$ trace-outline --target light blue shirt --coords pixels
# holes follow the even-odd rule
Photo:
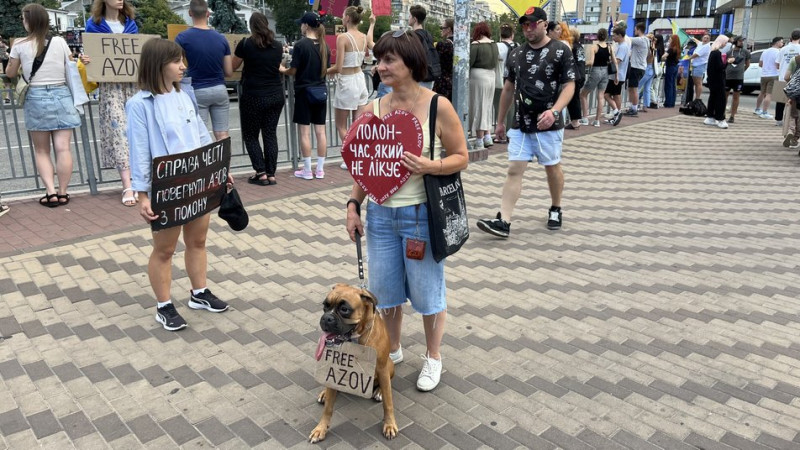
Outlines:
[[[181,90],[155,96],[151,91],[140,91],[126,102],[127,132],[132,182],[132,189],[136,192],[150,192],[152,163],[154,158],[188,152],[211,143],[212,139],[204,123],[198,113],[192,89],[182,82]]]

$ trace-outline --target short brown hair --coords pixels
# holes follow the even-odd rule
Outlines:
[[[419,24],[422,25],[427,17],[427,12],[424,6],[418,4],[414,4],[409,9],[409,14],[416,19]]]
[[[386,55],[390,53],[395,55],[403,60],[404,64],[411,70],[413,79],[418,82],[423,81],[427,76],[427,61],[426,52],[420,40],[414,32],[397,30],[399,31],[385,33],[374,47],[373,52],[376,58],[381,59]]]
[[[209,12],[208,5],[206,0],[191,0],[189,6],[189,13],[191,17],[196,18],[203,18]]]
[[[145,90],[157,95],[166,93],[168,89],[164,84],[163,69],[167,64],[181,60],[184,56],[183,49],[176,43],[169,40],[156,38],[147,41],[142,47],[138,72],[138,86],[141,90]],[[180,91],[180,83],[175,82],[173,85],[177,91]]]

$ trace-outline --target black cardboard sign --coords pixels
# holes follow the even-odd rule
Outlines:
[[[209,212],[218,207],[225,192],[231,157],[231,139],[227,138],[189,152],[154,158],[152,168],[152,184],[150,196],[152,209],[160,218],[151,223],[151,229],[155,231],[185,224]]]

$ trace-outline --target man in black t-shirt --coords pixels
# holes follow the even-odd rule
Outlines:
[[[568,104],[574,93],[576,76],[574,60],[570,48],[562,42],[550,39],[546,34],[547,16],[544,10],[538,7],[530,7],[519,20],[528,44],[515,49],[507,56],[505,71],[506,79],[501,96],[498,117],[504,117],[513,99],[517,107],[512,128],[508,133],[509,168],[503,189],[501,210],[494,219],[483,219],[478,221],[478,229],[506,239],[510,232],[510,221],[512,212],[521,192],[522,177],[530,161],[535,157],[540,164],[545,166],[552,204],[548,213],[547,228],[551,230],[560,230],[562,219],[561,202],[564,180],[560,163],[564,126],[561,112]],[[496,138],[502,139],[506,136],[505,124],[500,120],[495,128]]]

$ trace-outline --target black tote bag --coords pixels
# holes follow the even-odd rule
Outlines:
[[[440,262],[444,258],[457,252],[469,238],[469,229],[464,191],[461,181],[460,172],[448,175],[424,175],[424,182],[426,187],[429,233],[432,253],[436,262]],[[435,124],[436,120],[438,99],[438,94],[432,98],[429,116],[430,130],[429,134],[430,144],[430,159],[434,161]]]

